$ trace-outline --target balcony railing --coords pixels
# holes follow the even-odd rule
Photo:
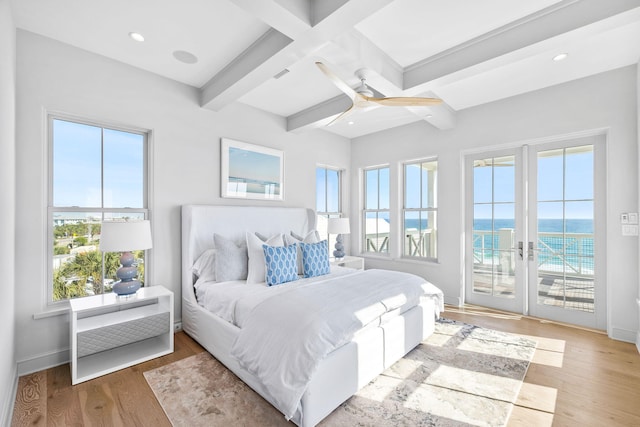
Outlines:
[[[566,274],[577,277],[593,277],[594,270],[593,234],[581,233],[561,233],[539,232],[536,250],[537,255],[538,271],[546,273]],[[480,230],[473,230],[473,246],[474,264],[485,265],[496,263],[503,265],[506,256],[510,270],[514,268],[517,251],[514,240],[514,231],[510,229],[500,229],[495,232]]]

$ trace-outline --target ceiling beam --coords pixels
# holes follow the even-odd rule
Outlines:
[[[351,106],[351,100],[345,95],[340,95],[301,111],[286,118],[287,126],[287,131],[295,132],[299,132],[310,129],[326,126],[332,120]]]
[[[254,5],[263,1],[234,0],[241,7],[245,7],[262,18],[262,7],[267,7],[272,16],[264,18],[267,23],[275,26],[209,81],[201,90],[201,105],[216,111],[231,103],[302,58],[311,55],[330,40],[350,30],[355,25],[393,0],[332,0],[322,7],[316,6],[311,9],[307,18],[300,19],[300,9],[293,11],[284,6],[293,4],[289,0],[267,1],[267,6]],[[312,21],[312,13],[322,18],[316,25],[299,32],[305,19]],[[332,13],[332,6],[336,8]],[[323,18],[323,14],[329,14]]]
[[[427,84],[441,78],[501,56],[577,29],[638,7],[638,0],[565,0],[557,4],[544,9],[512,23],[410,66],[405,69],[404,78],[404,90]]]
[[[273,29],[283,34],[293,40],[312,26],[311,7],[308,0],[304,1],[278,0],[232,0],[232,2],[256,18],[262,21]]]

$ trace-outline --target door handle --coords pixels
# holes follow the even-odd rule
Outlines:
[[[524,258],[524,245],[522,241],[519,241],[518,244],[518,253],[521,260],[525,259]]]
[[[534,251],[535,251],[532,240],[531,242],[530,240],[528,243],[528,259],[529,261],[533,261],[534,259]]]

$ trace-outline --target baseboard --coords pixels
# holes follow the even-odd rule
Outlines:
[[[612,328],[610,338],[621,341],[625,342],[634,343],[638,343],[637,339],[638,331],[632,331],[624,329],[616,328]]]
[[[640,323],[638,326],[638,330],[636,336],[636,342],[635,340],[636,347],[639,353],[640,353]],[[639,317],[640,319],[640,299],[639,297],[636,301],[638,306]]]
[[[8,426],[12,425],[12,419],[14,406],[16,398],[18,383],[18,373],[17,366],[14,366],[12,376],[13,377],[12,386],[8,390],[8,396],[4,396],[7,398],[2,406],[0,416],[0,425]]]
[[[64,364],[70,362],[70,350],[68,349],[49,353],[18,362],[18,368],[17,366],[18,375],[21,376],[29,374],[46,369]]]

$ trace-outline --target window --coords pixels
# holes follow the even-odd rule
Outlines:
[[[404,197],[403,220],[403,256],[436,259],[437,255],[437,160],[411,162],[404,164]]]
[[[50,302],[110,292],[112,283],[117,280],[115,273],[119,266],[119,253],[100,253],[99,248],[101,224],[102,220],[121,219],[143,219],[148,217],[147,200],[147,133],[105,127],[92,123],[49,116],[49,189],[48,200],[50,267],[48,296]],[[140,275],[140,281],[144,280],[145,251],[134,251]]]
[[[364,253],[389,253],[389,245],[390,223],[389,217],[390,209],[390,196],[389,192],[390,178],[389,167],[375,168],[364,170],[364,225],[363,229],[364,235]]]
[[[329,236],[327,230],[328,218],[342,216],[341,194],[342,180],[342,174],[340,170],[328,167],[318,166],[316,169],[316,211],[318,220],[317,229],[322,238],[327,238],[329,242],[329,249],[335,245],[335,240],[336,236]]]

